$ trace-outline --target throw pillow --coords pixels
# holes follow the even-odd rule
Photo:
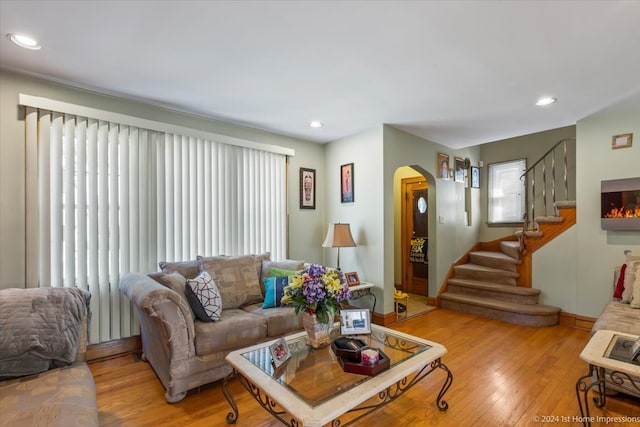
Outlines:
[[[640,309],[640,269],[639,267],[636,271],[635,279],[632,286],[632,299],[630,305],[633,309],[634,308]]]
[[[622,294],[624,290],[624,280],[626,268],[626,264],[624,264],[619,268],[619,272],[618,273],[618,268],[616,268],[616,274],[618,274],[618,276],[614,292],[613,297],[619,300],[620,299],[622,298]]]
[[[261,267],[260,283],[262,290],[264,296],[265,292],[265,279],[272,276],[271,272],[271,268],[278,268],[288,270],[302,270],[304,265],[303,261],[292,260],[284,259],[286,260],[277,261],[263,260]]]
[[[265,279],[265,285],[266,293],[262,308],[265,309],[269,308],[282,307],[281,300],[284,294],[284,289],[289,283],[290,277],[269,277]]]
[[[163,261],[159,262],[159,266],[162,271],[166,273],[173,272],[178,272],[187,279],[193,279],[199,274],[200,270],[200,263],[196,260],[191,260],[189,261],[171,262]]]
[[[217,286],[208,273],[204,271],[194,279],[187,280],[185,290],[186,296],[197,319],[206,322],[216,322],[220,320],[222,307],[222,303]]]
[[[201,263],[201,271],[208,272],[220,291],[220,295],[222,299],[223,309],[238,308],[251,304],[264,301],[260,286],[256,270],[256,263],[253,255],[245,255],[247,256],[198,258]]]
[[[621,298],[621,302],[626,303],[630,303],[633,293],[633,284],[635,280],[636,272],[640,267],[640,260],[636,261],[627,262],[624,277],[624,289]]]
[[[161,284],[177,293],[186,306],[190,308],[191,306],[186,296],[186,285],[187,279],[183,275],[178,272],[164,273],[166,272],[157,272],[155,273],[150,273],[148,276]],[[191,309],[192,315],[192,320],[196,318],[194,313]]]
[[[282,277],[293,276],[297,275],[301,273],[301,270],[289,270],[280,268],[272,267],[270,270],[270,276],[273,277]]]

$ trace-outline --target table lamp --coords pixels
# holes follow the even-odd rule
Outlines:
[[[357,246],[353,239],[350,229],[350,225],[345,223],[330,223],[327,234],[322,246],[325,247],[334,247],[338,248],[337,263],[337,270],[340,270],[340,247],[355,247]]]

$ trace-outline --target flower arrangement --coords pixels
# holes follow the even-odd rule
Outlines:
[[[312,264],[300,274],[292,277],[289,285],[285,287],[281,303],[285,305],[290,305],[294,307],[297,314],[303,311],[309,314],[315,314],[320,323],[329,323],[339,308],[346,304],[351,295],[349,288],[346,283],[341,272],[327,269],[326,267],[316,264]]]

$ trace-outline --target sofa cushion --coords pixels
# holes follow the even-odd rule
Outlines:
[[[274,308],[263,309],[261,304],[252,304],[242,309],[257,316],[260,316],[267,319],[267,335],[270,337],[278,337],[293,332],[301,330],[303,328],[302,323],[302,316],[295,313],[295,308],[286,306]]]
[[[629,304],[613,301],[607,304],[601,314],[593,325],[592,332],[603,329],[616,331],[636,335],[640,335],[640,310],[631,308]]]
[[[157,282],[176,292],[180,297],[184,301],[185,305],[190,306],[189,302],[186,295],[186,285],[187,279],[180,273],[176,271],[172,272],[161,272],[151,273],[147,275]],[[192,308],[192,320],[195,320],[196,316]]]
[[[212,353],[236,349],[251,345],[261,341],[265,339],[267,335],[267,323],[264,317],[254,315],[241,309],[230,309],[222,311],[220,321],[215,323],[195,322],[195,344],[196,354],[200,356],[204,356]]]
[[[201,265],[201,270],[208,272],[218,287],[222,301],[223,310],[241,307],[245,305],[261,301],[263,300],[263,295],[261,291],[257,274],[255,255],[246,255],[248,256],[226,257],[197,257]]]
[[[263,309],[279,307],[281,306],[281,299],[284,294],[284,288],[288,285],[290,279],[288,275],[284,277],[267,277],[265,280],[265,297],[262,307]]]
[[[196,278],[187,280],[185,291],[189,304],[197,319],[206,322],[212,321],[216,322],[220,320],[220,316],[222,308],[221,298],[217,287],[209,274],[203,270]]]
[[[276,261],[272,261],[268,260],[262,261],[261,272],[261,286],[263,294],[264,295],[266,291],[264,281],[267,278],[272,276],[272,272],[271,269],[274,268],[295,271],[299,271],[303,269],[304,263],[303,261],[292,260],[286,259],[287,260]]]
[[[85,363],[80,363],[71,366],[52,370],[29,377],[1,382],[0,387],[1,411],[0,426],[98,426],[98,409],[95,386],[91,371]]]
[[[171,262],[163,261],[159,262],[159,266],[162,271],[166,273],[173,272],[178,272],[187,279],[193,279],[199,274],[200,270],[200,264],[198,260],[190,260],[188,261]]]

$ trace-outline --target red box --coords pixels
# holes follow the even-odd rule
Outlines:
[[[340,364],[344,372],[354,373],[363,375],[374,376],[390,367],[390,360],[387,355],[383,353],[380,349],[374,348],[370,348],[378,351],[380,359],[376,364],[370,365],[361,364],[360,361],[353,361],[341,356],[337,357]]]

